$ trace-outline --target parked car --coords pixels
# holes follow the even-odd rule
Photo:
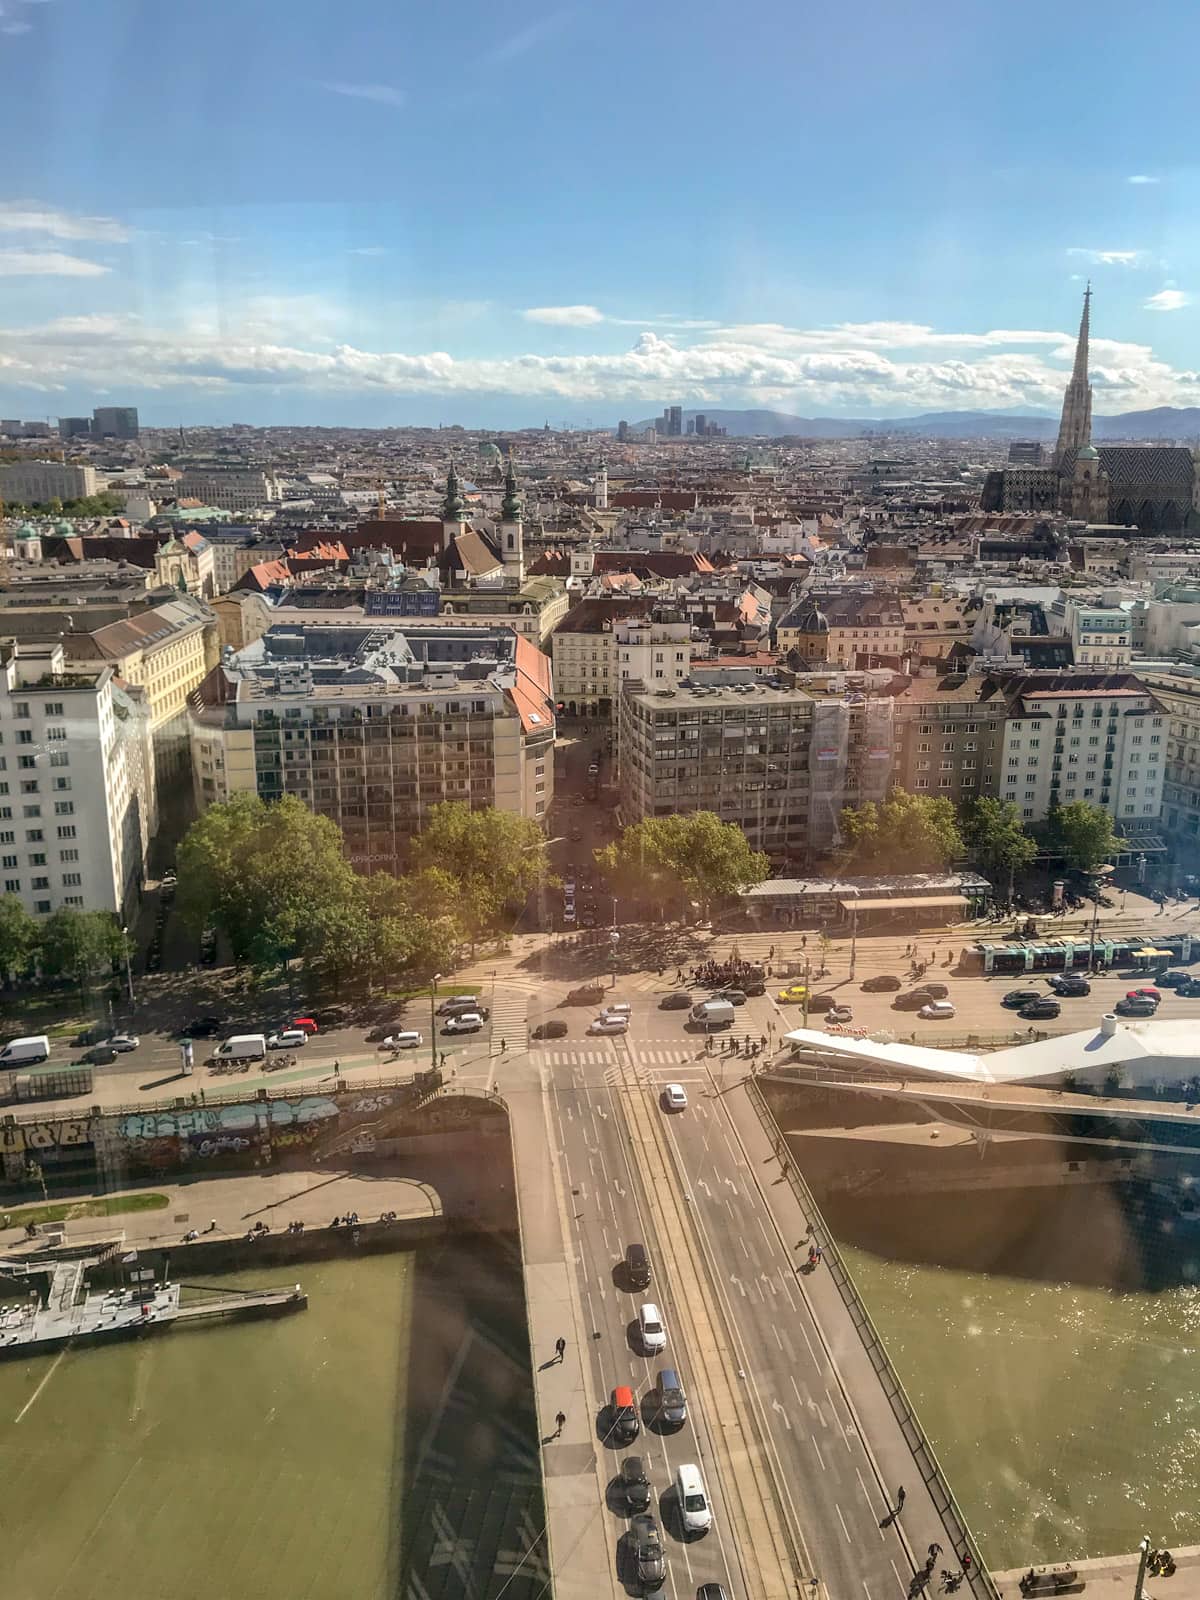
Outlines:
[[[565,999],[565,1004],[576,1005],[589,1005],[602,1001],[606,992],[604,984],[594,983],[583,985],[569,991]]]
[[[1063,973],[1049,979],[1049,985],[1054,993],[1062,997],[1081,997],[1089,995],[1091,991],[1090,981],[1083,974],[1071,973]]]
[[[1038,996],[1021,1007],[1017,1013],[1020,1018],[1026,1020],[1048,1019],[1058,1017],[1061,1013],[1061,1003],[1056,999],[1044,996]]]
[[[924,1020],[946,1020],[954,1018],[956,1014],[955,1007],[951,1001],[934,999],[921,1006],[917,1013],[918,1017]]]
[[[567,1023],[560,1019],[554,1019],[541,1023],[532,1030],[531,1037],[535,1040],[558,1038],[567,1036],[569,1031]]]
[[[1041,998],[1041,991],[1034,989],[1016,989],[1007,992],[1003,997],[1001,1002],[1004,1007],[1012,1009],[1018,1009]]]
[[[300,1048],[307,1044],[309,1036],[303,1029],[283,1029],[268,1036],[266,1043],[268,1050],[274,1051]]]
[[[1134,996],[1121,999],[1115,1006],[1114,1010],[1117,1015],[1125,1017],[1153,1017],[1157,1010],[1157,1003],[1147,997]]]
[[[632,1390],[628,1385],[618,1385],[612,1390],[609,1409],[609,1433],[618,1443],[629,1444],[639,1436],[640,1422]]]
[[[631,1003],[623,1001],[613,1001],[602,1006],[599,1015],[603,1017],[623,1017],[628,1020],[632,1013]]]
[[[891,992],[898,991],[902,986],[902,981],[899,977],[884,974],[871,977],[863,981],[860,988],[865,992]]]
[[[665,1579],[666,1563],[658,1522],[651,1515],[644,1513],[633,1516],[631,1521],[630,1536],[633,1549],[636,1581],[643,1589],[660,1587]]]
[[[946,984],[936,981],[923,981],[920,986],[923,992],[935,999],[945,999],[949,997],[950,991]]]
[[[1189,976],[1186,983],[1180,984],[1176,989],[1176,995],[1186,998],[1200,997],[1200,976]]]
[[[664,1088],[662,1095],[662,1102],[665,1108],[670,1111],[680,1111],[687,1108],[688,1102],[686,1091],[682,1085],[677,1083],[668,1083]]]
[[[652,1273],[649,1257],[644,1244],[635,1242],[630,1244],[626,1249],[623,1266],[626,1280],[631,1287],[642,1291],[650,1285]]]
[[[447,1035],[465,1034],[480,1031],[484,1022],[484,1017],[479,1012],[466,1012],[449,1017],[442,1027],[442,1034]]]
[[[584,911],[580,918],[580,925],[587,930],[596,927],[596,918],[593,912],[589,911]]]
[[[394,1034],[403,1030],[402,1023],[395,1021],[387,1021],[372,1028],[364,1035],[367,1042],[377,1043],[385,1040]]]
[[[659,1008],[667,1010],[689,1009],[691,1004],[690,994],[684,991],[674,991],[663,996],[659,1003]]]
[[[642,1351],[648,1354],[661,1352],[667,1346],[667,1335],[658,1307],[653,1303],[644,1303],[638,1309],[638,1335]]]
[[[84,1053],[83,1059],[86,1063],[96,1065],[110,1064],[117,1059],[117,1053],[109,1043],[94,1045]]]
[[[628,1513],[645,1512],[651,1503],[651,1491],[642,1459],[638,1457],[628,1457],[622,1463],[620,1473],[620,1482]]]

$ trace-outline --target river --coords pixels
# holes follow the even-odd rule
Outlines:
[[[1200,1384],[1200,1289],[1183,1285],[1152,1291],[1126,1291],[899,1261],[843,1245],[843,1252],[990,1565],[999,1571],[1029,1561],[1132,1551],[1145,1533],[1157,1547],[1200,1543]]]
[[[505,1559],[536,1544],[542,1516],[522,1294],[510,1257],[493,1242],[222,1275],[203,1280],[210,1287],[304,1283],[310,1309],[278,1320],[181,1328],[155,1338],[0,1365],[0,1449],[5,1466],[1,1508],[7,1600],[204,1600],[242,1595],[268,1600],[391,1600],[415,1592],[431,1596],[491,1595],[506,1581]],[[506,1595],[516,1600],[532,1592],[539,1568],[536,1548]]]

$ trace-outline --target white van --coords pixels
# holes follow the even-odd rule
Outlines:
[[[693,1007],[690,1014],[691,1023],[700,1025],[706,1032],[720,1027],[731,1026],[734,1020],[734,1007],[731,1001],[711,999],[700,1003]]]
[[[49,1058],[50,1048],[48,1035],[19,1037],[9,1042],[0,1052],[0,1066],[11,1067],[41,1062]]]
[[[675,1484],[682,1530],[685,1537],[706,1532],[711,1528],[712,1515],[700,1469],[696,1464],[681,1464],[677,1470]]]
[[[233,1035],[215,1050],[214,1055],[216,1059],[263,1059],[267,1053],[267,1040],[264,1034]]]

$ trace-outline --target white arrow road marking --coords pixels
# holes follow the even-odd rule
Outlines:
[[[730,1275],[730,1280],[737,1288],[740,1294],[744,1297],[746,1296],[746,1289],[740,1278],[735,1275]]]
[[[772,1401],[772,1407],[782,1418],[789,1432],[791,1431],[792,1426],[786,1410],[779,1401],[776,1399]]]

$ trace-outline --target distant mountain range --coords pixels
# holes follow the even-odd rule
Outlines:
[[[1023,415],[1006,411],[955,411],[923,414],[905,418],[875,419],[806,418],[768,410],[704,410],[699,413],[709,421],[725,427],[731,437],[846,439],[872,434],[908,434],[949,439],[990,438],[1045,440],[1057,437],[1058,417],[1045,415]],[[1145,439],[1184,441],[1200,439],[1200,407],[1161,407],[1093,419],[1093,438],[1098,441]],[[635,433],[653,426],[652,419],[630,424]],[[684,426],[698,414],[695,410],[684,411]]]

